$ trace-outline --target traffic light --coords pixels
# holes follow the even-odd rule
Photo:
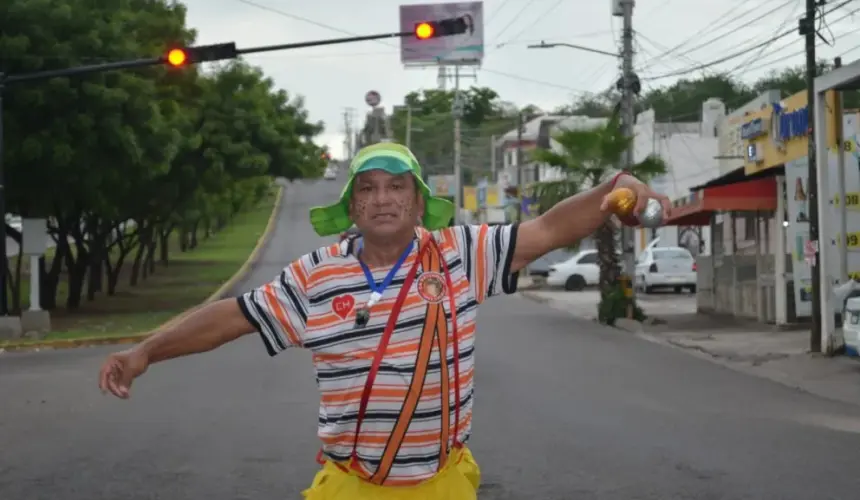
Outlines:
[[[236,58],[239,55],[234,42],[228,43],[182,48],[174,48],[168,51],[163,60],[172,67],[182,67],[190,64]]]
[[[434,21],[423,21],[415,24],[414,31],[414,36],[420,40],[425,40],[434,38],[462,34],[469,32],[471,34],[474,29],[471,16],[464,16]]]

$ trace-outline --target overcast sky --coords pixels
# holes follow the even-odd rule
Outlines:
[[[527,49],[527,45],[543,40],[584,45],[606,51],[615,51],[620,41],[621,20],[610,15],[611,0],[485,0],[485,59],[476,80],[464,80],[464,85],[475,84],[494,88],[504,99],[521,105],[534,104],[546,110],[571,102],[577,94],[606,90],[618,76],[617,61],[610,57],[563,47],[552,49]],[[632,24],[637,32],[635,65],[645,88],[672,83],[678,76],[651,81],[647,78],[683,71],[688,76],[699,76],[703,71],[690,71],[697,65],[708,64],[743,50],[746,54],[709,67],[707,70],[730,71],[746,80],[753,80],[771,70],[804,63],[802,38],[795,33],[804,0],[637,0]],[[367,108],[363,96],[370,89],[380,91],[385,106],[400,104],[407,91],[438,86],[435,69],[403,69],[396,42],[364,42],[352,44],[263,54],[247,57],[291,94],[303,96],[312,118],[326,122],[326,130],[319,142],[327,144],[337,158],[343,155],[343,114],[346,108],[354,108],[354,124],[361,125]],[[198,44],[235,41],[240,48],[361,34],[391,32],[399,30],[399,2],[394,0],[183,0],[189,10],[188,24],[198,30]],[[860,34],[856,28],[860,13],[860,0],[855,0],[827,15],[829,28],[823,28],[823,35],[834,44],[829,47],[820,42],[819,55],[830,59],[842,54],[845,64],[860,57]],[[763,47],[751,48],[789,29],[795,32]],[[825,10],[833,9],[846,0],[829,0]]]

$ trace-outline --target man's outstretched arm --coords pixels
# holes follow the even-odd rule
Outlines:
[[[243,313],[236,299],[225,299],[202,306],[177,323],[158,330],[142,342],[127,350],[112,354],[105,360],[99,375],[99,385],[102,391],[110,392],[116,396],[124,399],[129,397],[129,392],[134,379],[143,374],[151,364],[183,356],[209,351],[256,330]]]
[[[145,353],[150,364],[192,354],[207,352],[243,336],[257,331],[242,312],[236,299],[230,298],[221,300],[202,306],[177,323],[155,333],[136,346]]]
[[[607,206],[606,197],[614,188],[629,187],[637,196],[636,214],[643,210],[649,198],[659,199],[664,206],[664,218],[668,216],[671,205],[667,198],[652,191],[648,186],[629,174],[622,174],[587,191],[575,195],[557,204],[541,216],[523,223],[518,227],[518,235],[510,270],[514,272],[521,270],[529,263],[555,249],[569,247],[593,233],[612,215]]]

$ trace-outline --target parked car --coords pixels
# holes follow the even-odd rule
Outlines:
[[[697,282],[697,270],[695,260],[691,253],[686,249],[681,247],[651,247],[642,252],[636,260],[636,287],[647,293],[652,293],[654,289],[663,288],[671,288],[677,293],[681,293],[686,288],[695,294]]]
[[[325,170],[324,175],[324,179],[329,180],[335,180],[337,176],[337,172],[336,169],[330,167]]]
[[[549,266],[546,283],[551,286],[563,286],[566,290],[573,291],[577,291],[581,290],[587,286],[598,284],[600,272],[598,262],[598,254],[596,249],[580,251],[572,257],[560,263],[553,264]]]

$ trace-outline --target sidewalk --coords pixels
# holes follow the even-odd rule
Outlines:
[[[624,320],[615,325],[649,341],[682,349],[691,354],[739,371],[768,379],[827,398],[860,405],[860,361],[843,356],[831,357],[808,353],[809,330],[780,331],[771,326],[738,319],[697,314],[695,310],[695,296],[667,294],[661,295],[640,296],[639,304],[650,318],[642,324]],[[526,290],[521,295],[585,319],[596,320],[599,295],[597,291],[570,292],[546,290]]]

